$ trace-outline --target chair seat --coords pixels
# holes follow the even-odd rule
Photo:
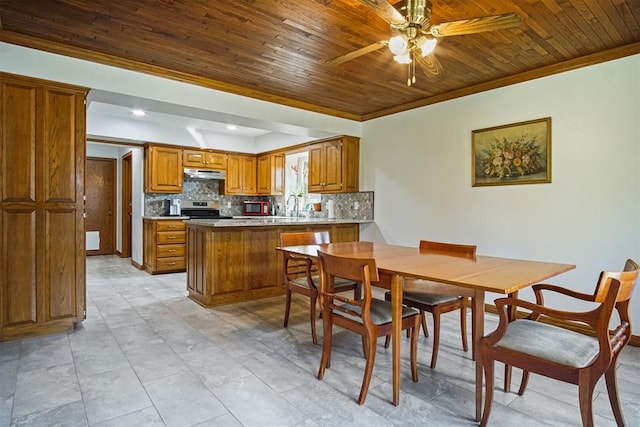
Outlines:
[[[496,344],[496,346],[520,352],[571,367],[582,368],[588,365],[598,355],[599,345],[596,338],[588,336],[562,328],[534,321],[524,319],[509,323],[506,333]]]
[[[338,292],[340,288],[347,287],[353,287],[356,283],[352,281],[340,278],[335,278],[334,286],[334,290]],[[291,281],[298,285],[303,287],[310,288],[306,277],[301,277]],[[320,285],[320,276],[311,276],[312,280],[317,289]]]
[[[427,293],[417,292],[403,292],[403,299],[408,300],[419,303],[425,305],[436,305],[455,301],[461,298],[457,295],[443,295]]]
[[[371,302],[370,316],[374,324],[381,325],[391,323],[392,319],[392,312],[391,305],[389,302],[377,299],[372,299]],[[334,309],[332,313],[362,324],[362,318],[360,317],[351,315]],[[420,312],[412,307],[402,306],[402,316],[403,318],[418,314]],[[361,306],[350,304],[344,304],[343,307],[361,314]]]

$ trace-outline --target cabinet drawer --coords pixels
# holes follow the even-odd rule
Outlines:
[[[182,221],[157,221],[156,226],[156,231],[179,231],[186,230],[186,224]]]
[[[157,258],[176,257],[185,256],[186,252],[186,244],[165,244],[163,245],[157,245],[156,250],[156,254]]]
[[[185,257],[171,257],[167,258],[161,258],[157,259],[156,266],[156,271],[178,270],[182,270],[186,269],[186,261]]]
[[[157,244],[169,244],[186,243],[186,231],[163,231],[157,233]]]

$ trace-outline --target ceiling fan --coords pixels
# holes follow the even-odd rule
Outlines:
[[[442,66],[433,53],[438,38],[449,36],[470,34],[516,27],[520,24],[521,18],[517,13],[511,13],[473,18],[435,24],[431,24],[432,6],[431,0],[402,0],[393,5],[385,0],[361,0],[359,1],[369,7],[390,24],[393,36],[388,40],[383,40],[328,61],[328,64],[337,65],[377,50],[385,46],[393,53],[395,61],[402,64],[408,64],[408,74],[407,85],[410,86],[416,82],[415,73],[415,67],[416,61],[428,77],[434,77],[442,72]]]

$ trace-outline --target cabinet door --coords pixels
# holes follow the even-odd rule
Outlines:
[[[309,153],[308,178],[308,193],[315,193],[322,192],[324,179],[324,162],[325,153],[324,146],[321,144],[310,146]]]
[[[253,195],[257,194],[257,161],[255,156],[250,156],[235,154],[229,154],[227,161],[227,171],[225,183],[225,193],[231,195]]]
[[[0,337],[4,328],[15,326],[35,325],[37,321],[36,310],[37,263],[36,248],[36,172],[35,168],[36,128],[36,89],[33,85],[10,81],[3,81],[0,90],[1,95],[0,112],[2,135],[0,142],[0,178],[2,185],[0,191],[2,208],[0,212]]]
[[[182,150],[170,147],[152,146],[148,148],[147,165],[148,177],[146,192],[167,193],[182,193],[183,175]]]
[[[257,190],[258,194],[263,195],[267,195],[271,194],[271,164],[269,155],[264,155],[257,158],[257,183]]]
[[[284,195],[285,187],[285,154],[275,154],[270,156],[270,165],[271,187],[271,195]]]
[[[242,163],[243,161],[243,194],[249,195],[253,195],[257,194],[257,161],[256,157],[252,156],[243,156]]]
[[[227,153],[209,152],[205,152],[205,163],[206,167],[210,169],[223,170],[227,169]]]
[[[339,142],[329,142],[324,144],[324,171],[323,192],[340,192],[342,189],[342,163],[343,159],[342,152],[342,142],[338,141]]]
[[[206,165],[206,161],[205,157],[206,153],[204,151],[194,150],[183,150],[183,167],[192,168],[204,168]]]
[[[225,193],[231,195],[237,195],[242,194],[243,188],[243,160],[241,155],[229,154],[227,161],[227,172],[225,182]]]

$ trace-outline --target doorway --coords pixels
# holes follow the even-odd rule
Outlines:
[[[85,192],[86,196],[85,208],[86,216],[85,227],[87,234],[87,256],[115,254],[116,206],[116,159],[88,157],[86,163],[87,167]]]
[[[123,258],[127,258],[131,257],[132,236],[132,152],[129,152],[122,157],[121,168],[121,205],[122,209],[121,214],[121,249],[120,256]]]

